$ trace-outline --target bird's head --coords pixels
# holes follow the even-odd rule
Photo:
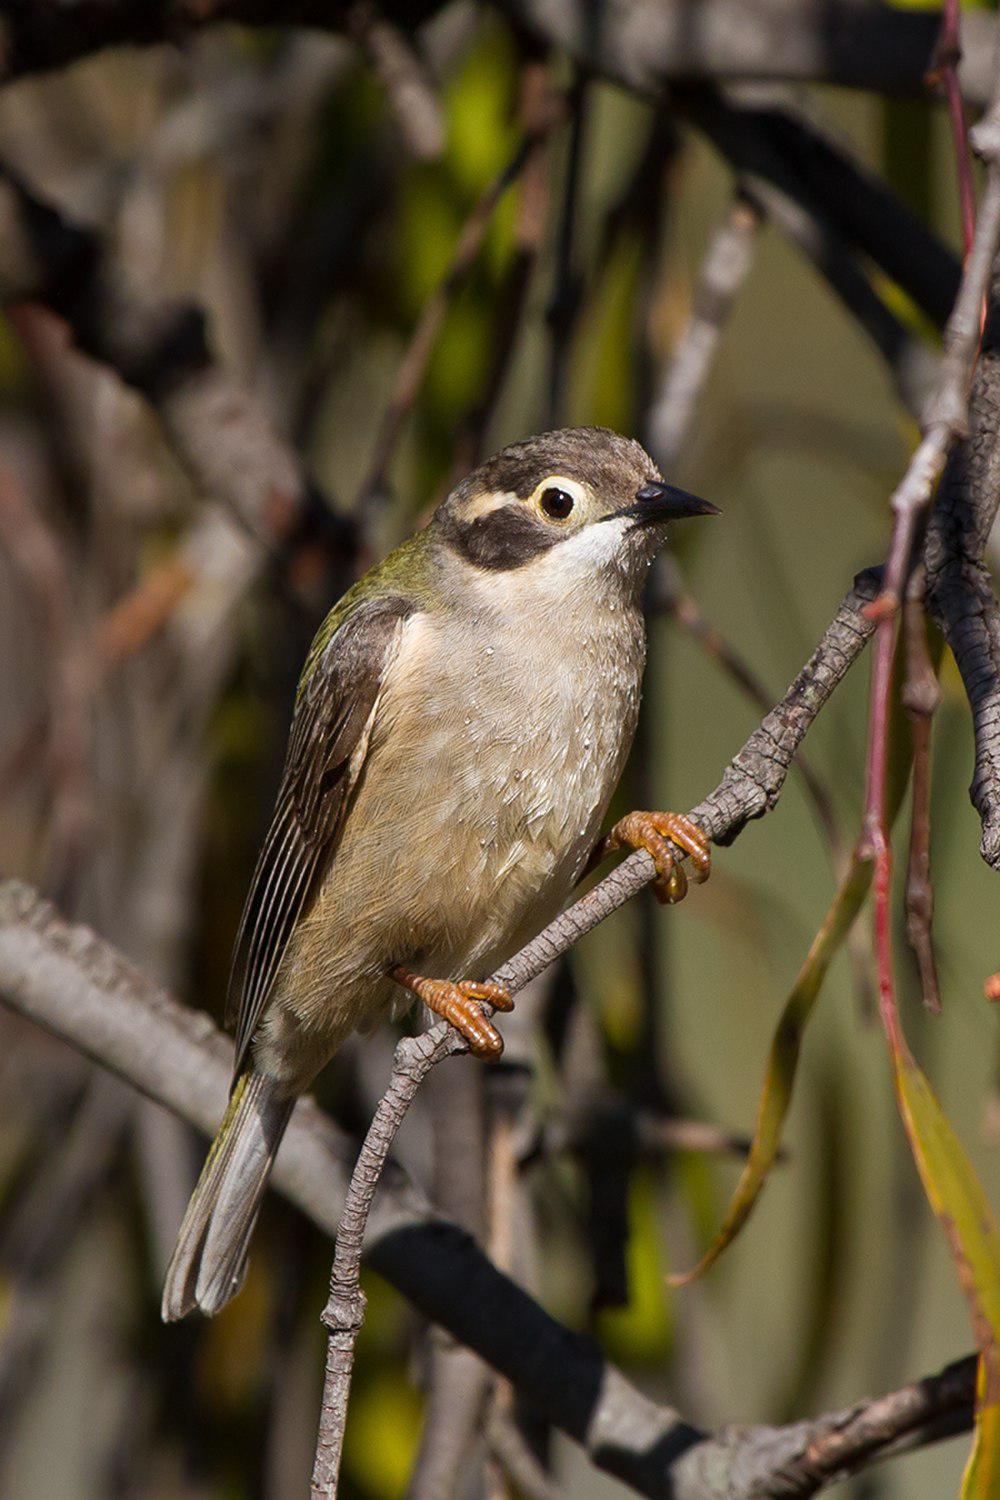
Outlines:
[[[663,481],[650,457],[639,443],[603,427],[555,430],[506,447],[475,470],[453,490],[435,515],[433,526],[447,550],[496,582],[498,574],[517,573],[519,582],[549,582],[564,590],[606,577],[637,591],[649,562],[665,540],[668,523],[685,516],[718,514],[716,507]]]

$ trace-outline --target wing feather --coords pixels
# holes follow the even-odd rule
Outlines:
[[[299,691],[275,811],[255,869],[236,940],[226,1016],[237,1024],[234,1078],[238,1076],[269,997],[287,944],[336,848],[351,792],[363,765],[385,675],[398,650],[403,626],[417,606],[403,597],[392,596],[359,606],[339,624],[319,653],[312,656]]]

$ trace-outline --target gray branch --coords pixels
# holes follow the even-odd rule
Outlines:
[[[906,1435],[914,1443],[923,1431],[935,1436],[948,1413],[967,1427],[972,1417],[972,1362],[888,1397],[787,1428],[734,1428],[709,1437],[639,1393],[588,1339],[564,1328],[495,1268],[467,1236],[439,1217],[391,1161],[382,1177],[366,1240],[368,1262],[403,1292],[420,1310],[498,1369],[552,1422],[583,1445],[597,1465],[622,1478],[640,1493],[661,1500],[760,1500],[769,1494],[813,1494],[816,1444],[840,1442],[833,1478],[871,1461]],[[0,996],[4,1002],[211,1135],[227,1095],[232,1045],[205,1016],[175,1002],[88,929],[63,922],[51,905],[17,882],[0,885]],[[299,1102],[274,1169],[274,1185],[330,1235],[336,1231],[353,1144],[311,1101]],[[775,1488],[781,1469],[794,1476],[793,1487]],[[870,1412],[879,1419],[874,1435],[868,1427]]]
[[[202,310],[193,304],[167,300],[154,288],[138,285],[105,249],[98,232],[72,221],[0,166],[0,298],[4,303],[25,300],[42,303],[67,322],[77,348],[113,371],[152,404],[175,451],[201,492],[218,501],[238,524],[230,551],[241,546],[248,556],[241,575],[247,583],[263,557],[268,557],[312,533],[339,567],[354,548],[353,529],[336,519],[333,510],[314,487],[290,446],[281,438],[259,399],[234,379],[215,358]]]
[[[610,0],[597,14],[589,0],[498,0],[500,7],[547,40],[561,46],[589,69],[648,94],[674,82],[698,80],[825,81],[889,92],[919,92],[932,65],[940,27],[940,14],[920,13],[905,12],[907,24],[898,25],[901,13],[875,0],[755,0],[737,5],[727,0],[625,0]],[[970,27],[974,12],[963,18],[963,55],[960,80],[967,99],[983,104],[990,93],[992,44],[996,29],[982,16]]]
[[[369,1213],[397,1134],[419,1088],[435,1065],[468,1048],[463,1036],[445,1022],[422,1034],[399,1042],[389,1085],[379,1101],[352,1174],[337,1235],[328,1300],[322,1317],[330,1338],[312,1485],[313,1500],[330,1500],[337,1495],[341,1452],[345,1432],[355,1343],[364,1319],[364,1297],[359,1281]],[[810,726],[857,657],[874,629],[862,609],[876,594],[876,577],[868,573],[859,577],[818,646],[780,704],[768,714],[726,770],[720,785],[689,814],[716,843],[730,843],[752,819],[775,807],[794,755]],[[656,867],[647,851],[637,851],[556,919],[491,976],[491,981],[515,995],[584,935],[654,879]],[[682,1424],[675,1412],[670,1422]]]
[[[673,474],[693,426],[695,412],[712,370],[728,317],[751,268],[762,216],[741,190],[737,191],[725,217],[713,233],[700,268],[689,321],[679,342],[665,364],[650,403],[646,420],[647,446],[662,473]]]
[[[940,13],[898,9],[879,0],[746,0],[633,0],[609,0],[596,21],[590,0],[497,0],[499,7],[522,24],[573,54],[586,66],[644,92],[655,92],[669,82],[713,78],[827,82],[888,92],[918,93],[933,66],[940,29]],[[232,21],[254,26],[311,26],[342,32],[349,29],[354,0],[202,0],[196,5],[187,0],[101,0],[100,4],[55,5],[49,0],[5,0],[0,7],[3,47],[0,80],[61,66],[106,47],[177,42],[208,25]],[[986,102],[995,29],[993,16],[972,10],[962,21],[963,49],[959,82],[971,103]],[[386,0],[380,8],[387,20],[410,29],[439,9],[441,0]]]
[[[671,98],[684,115],[702,132],[762,201],[770,214],[804,247],[849,307],[858,296],[846,271],[834,276],[846,252],[867,257],[905,289],[936,324],[945,326],[960,287],[961,265],[952,251],[884,181],[857,160],[848,146],[818,125],[781,90],[768,90],[768,96],[706,85],[672,90]],[[881,347],[891,325],[883,318],[884,330],[869,329]],[[795,226],[796,217],[813,226],[808,232]]]
[[[696,1431],[678,1412],[645,1399],[588,1341],[561,1326],[494,1267],[468,1236],[438,1216],[385,1153],[377,1128],[368,1167],[378,1166],[379,1186],[366,1227],[359,1219],[340,1224],[345,1255],[363,1239],[367,1259],[423,1312],[509,1379],[553,1423],[581,1443],[595,1462],[645,1494],[684,1500],[715,1496],[729,1500],[778,1492],[776,1475],[805,1462],[811,1443],[845,1426],[845,1413],[786,1428],[733,1429],[711,1437]],[[209,1134],[214,1130],[227,1094],[231,1047],[206,1017],[178,1005],[90,932],[67,924],[25,887],[12,883],[0,888],[0,993],[8,1005],[55,1033]],[[720,785],[694,813],[718,842],[775,805],[796,748],[863,646],[871,630],[859,610],[875,594],[875,579],[866,574],[847,597],[807,666],[729,766]],[[275,1169],[274,1184],[332,1236],[344,1201],[351,1142],[307,1099],[296,1110]],[[500,972],[515,989],[648,881],[654,873],[647,855],[633,854]],[[404,1069],[394,1077],[399,1103],[411,1097],[431,1055],[460,1050],[460,1038],[439,1026],[404,1045]],[[813,1481],[804,1479],[788,1493],[812,1493]]]
[[[1000,869],[1000,612],[989,573],[983,558],[1000,498],[1000,269],[994,265],[994,281],[981,352],[971,391],[968,438],[955,449],[942,477],[925,544],[928,605],[954,654],[971,705],[975,735],[975,768],[969,795],[982,820],[981,853],[991,867]]]

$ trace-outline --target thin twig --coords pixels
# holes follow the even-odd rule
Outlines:
[[[477,258],[500,199],[543,148],[561,113],[554,108],[549,118],[525,135],[509,162],[483,192],[470,213],[462,229],[449,266],[437,288],[426,300],[396,375],[392,391],[374,443],[371,463],[355,504],[355,512],[361,514],[369,502],[383,491],[388,470],[407,418],[419,394],[428,363],[452,299]]]
[[[913,756],[911,829],[905,895],[908,939],[918,964],[925,1007],[933,1013],[940,1013],[941,1003],[932,932],[934,900],[931,878],[931,737],[933,716],[940,702],[940,689],[928,647],[924,609],[925,578],[922,566],[912,573],[903,614],[905,674],[901,697],[910,720]]]
[[[336,1496],[355,1344],[363,1320],[364,1300],[360,1285],[360,1267],[365,1228],[378,1182],[403,1119],[427,1073],[442,1060],[466,1049],[463,1037],[445,1022],[415,1037],[404,1038],[397,1046],[391,1080],[375,1111],[353,1173],[338,1234],[324,1321],[330,1337],[313,1481],[314,1497]],[[727,769],[720,785],[689,814],[715,842],[730,843],[751,818],[760,816],[776,804],[793,756],[809,727],[872,633],[860,610],[874,590],[873,578],[862,576],[846,598],[819,646],[780,704],[769,713]],[[514,995],[549,964],[650,882],[656,870],[647,852],[636,851],[492,975],[492,981]]]
[[[526,1500],[566,1500],[566,1493],[545,1470],[510,1416],[494,1412],[489,1424],[487,1438],[490,1449]]]
[[[792,1482],[806,1480],[809,1494],[820,1486],[858,1471],[873,1454],[904,1451],[908,1439],[925,1431],[929,1424],[941,1424],[953,1415],[961,1415],[962,1426],[950,1430],[965,1430],[967,1411],[975,1395],[976,1357],[968,1356],[948,1366],[934,1376],[903,1387],[883,1397],[862,1402],[844,1414],[842,1422],[811,1443],[802,1459],[792,1466],[789,1477]],[[791,1488],[790,1494],[802,1494],[802,1489]]]
[[[965,257],[971,252],[975,228],[975,203],[967,127],[958,71],[962,54],[960,30],[961,26],[960,0],[943,0],[941,31],[935,49],[931,67],[926,80],[929,84],[942,83],[945,92],[954,149]]]
[[[567,103],[570,119],[562,195],[555,249],[553,289],[545,314],[549,335],[549,360],[545,426],[551,429],[560,425],[571,340],[582,296],[582,280],[575,263],[575,248],[581,168],[585,141],[588,93],[588,79],[578,71],[569,94]]]
[[[865,810],[859,852],[874,861],[875,931],[880,1004],[888,1035],[895,1035],[898,1028],[895,1004],[891,938],[891,855],[887,810],[887,781],[895,618],[908,581],[913,545],[950,451],[967,430],[970,387],[980,336],[980,310],[1000,240],[1000,103],[996,103],[976,131],[976,145],[988,162],[988,175],[972,250],[967,258],[959,294],[947,328],[940,383],[929,409],[924,435],[891,502],[895,521],[881,593],[868,612],[877,625],[872,676],[865,786]]]
[[[702,1500],[729,1476],[727,1500],[752,1500],[775,1489],[785,1474],[795,1475],[785,1494],[811,1496],[817,1484],[795,1471],[815,1443],[862,1420],[871,1403],[783,1427],[733,1427],[709,1436],[690,1426],[677,1411],[648,1400],[586,1340],[561,1326],[490,1264],[473,1243],[436,1215],[392,1162],[383,1176],[369,1235],[367,1260],[427,1316],[440,1323],[516,1385],[528,1403],[584,1447],[594,1463],[653,1500]],[[5,1004],[51,1031],[211,1136],[228,1093],[232,1045],[205,1016],[173,1001],[90,930],[66,923],[29,888],[10,882],[0,888],[0,996]],[[299,1100],[274,1169],[273,1183],[329,1236],[335,1232],[352,1144],[310,1100]],[[949,1413],[966,1427],[972,1422],[972,1402],[957,1402],[951,1371],[921,1383],[926,1423],[913,1413],[909,1389],[890,1401],[880,1434],[853,1466],[860,1467],[890,1450],[901,1434],[911,1443],[936,1440],[940,1415]],[[826,645],[845,672],[840,631]]]
[[[89,772],[90,724],[88,712],[89,655],[75,617],[72,570],[59,537],[29,498],[10,468],[0,465],[0,538],[31,593],[45,639],[48,682],[40,737],[32,729],[15,744],[11,764],[27,767],[30,759],[22,753],[26,739],[46,738],[46,761],[51,796],[49,866],[52,889],[65,895],[76,869],[93,816],[93,798]],[[9,774],[2,784],[9,789]]]
[[[528,291],[545,236],[549,216],[550,174],[549,153],[536,151],[523,168],[514,231],[514,253],[505,288],[501,294],[494,326],[491,364],[482,398],[466,421],[452,460],[456,478],[471,471],[482,459],[486,435],[502,393],[522,325]],[[558,107],[549,62],[530,57],[521,67],[519,113],[524,132],[529,135],[542,126]]]
[[[85,634],[80,644],[80,693],[83,700],[91,700],[112,670],[136,653],[162,628],[197,580],[187,549],[181,548],[173,555],[152,567],[142,579],[105,613],[91,633]],[[51,705],[47,704],[23,726],[0,765],[0,805],[10,795],[34,764],[35,750],[50,731]]]
[[[441,157],[445,142],[445,128],[442,107],[426,65],[414,41],[391,20],[374,0],[357,0],[348,14],[348,28],[362,45],[376,75],[384,88],[408,149],[418,161],[433,161]]]
[[[664,475],[672,472],[681,457],[692,430],[695,412],[705,389],[730,312],[750,272],[762,218],[759,209],[738,189],[725,217],[713,233],[698,272],[689,319],[682,336],[667,361],[650,404],[646,422],[648,447]]]

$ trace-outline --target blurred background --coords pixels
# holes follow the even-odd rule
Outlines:
[[[672,479],[722,506],[720,522],[684,530],[654,603],[643,727],[620,804],[687,809],[713,788],[762,711],[689,624],[702,611],[774,701],[807,657],[857,571],[885,556],[889,497],[917,432],[894,369],[793,239],[751,200],[690,115],[580,75],[492,13],[462,0],[420,29],[423,64],[394,57],[389,36],[207,30],[177,47],[107,52],[0,92],[0,158],[33,197],[100,242],[119,289],[106,305],[201,307],[219,365],[260,403],[310,479],[294,525],[260,508],[256,531],[209,482],[216,462],[239,491],[232,449],[185,449],[183,393],[133,382],[73,346],[109,338],[105,325],[73,338],[49,307],[21,300],[0,323],[0,869],[35,883],[186,1001],[220,1019],[232,938],[277,781],[296,676],[313,628],[352,575],[411,531],[479,455],[547,426],[602,422],[646,440]],[[674,1293],[663,1275],[690,1264],[718,1227],[751,1128],[775,1019],[836,886],[829,832],[795,771],[778,810],[716,856],[712,883],[668,911],[646,893],[583,942],[510,1018],[507,1063],[487,1074],[460,1058],[444,1066],[407,1121],[398,1154],[431,1187],[441,1113],[470,1111],[515,1141],[504,1226],[492,1225],[494,1251],[561,1320],[591,1331],[637,1384],[705,1425],[805,1417],[932,1371],[972,1346],[966,1310],[897,1119],[882,1031],[873,1020],[867,910],[854,952],[838,957],[809,1029],[782,1161],[745,1233],[703,1282]],[[267,1203],[245,1292],[212,1324],[160,1326],[160,1280],[203,1149],[191,1131],[26,1023],[0,1012],[0,1494],[11,1497],[294,1497],[307,1491],[322,1373],[328,1241],[279,1198]],[[897,949],[905,1026],[988,1190],[994,1193],[1000,1121],[997,1017],[982,1000],[983,979],[1000,964],[991,873],[978,857],[969,711],[947,652],[933,747],[933,848],[943,1015],[925,1015],[901,921]],[[346,1439],[344,1493],[359,1500],[404,1496],[416,1455],[434,1340],[400,1296],[372,1276]],[[961,243],[954,155],[941,102],[816,86],[783,95],[871,167],[956,254]],[[868,667],[861,661],[809,735],[806,752],[843,848],[859,829]],[[746,264],[691,419],[672,431],[665,393],[695,307],[706,252],[727,225]],[[957,1490],[967,1439],[898,1460],[834,1491],[853,1500],[936,1500]],[[321,1082],[320,1099],[349,1128],[361,1129],[389,1073],[389,1030],[350,1049]],[[625,1494],[567,1444],[534,1431],[569,1496]],[[933,355],[940,333],[903,291],[872,267],[867,280],[913,345]],[[468,1496],[518,1494],[482,1448],[467,1465]],[[641,1125],[642,1150],[612,1149],[622,1122]]]

